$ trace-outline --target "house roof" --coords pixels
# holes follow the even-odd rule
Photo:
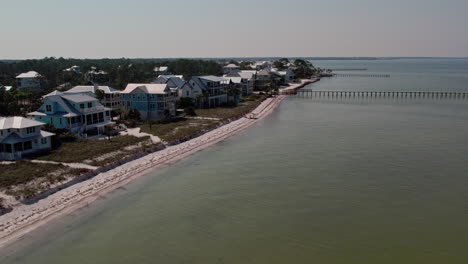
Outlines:
[[[242,71],[237,74],[244,79],[253,79],[256,72],[257,71]]]
[[[95,93],[95,91],[96,87],[91,85],[87,86],[76,86],[67,91],[64,92],[68,94],[71,93],[86,93],[88,92]],[[120,91],[108,86],[97,86],[97,88],[107,94],[116,93],[117,93]]]
[[[234,83],[240,83],[242,82],[242,78],[240,77],[228,77],[225,79],[227,79]]]
[[[272,74],[268,71],[266,70],[262,70],[258,72],[257,75],[270,75]]]
[[[57,90],[54,90],[54,91],[50,93],[43,96],[41,97],[44,98],[50,96],[56,95],[60,95],[63,94],[63,93]]]
[[[35,71],[30,71],[26,73],[22,73],[20,74],[15,78],[33,78],[40,77],[40,74]]]
[[[2,141],[1,142],[1,143],[12,144],[25,141],[30,140],[38,139],[46,137],[50,137],[56,134],[40,130],[40,135],[34,135],[30,137],[24,137],[24,138],[20,136],[15,132],[12,133]]]
[[[5,91],[9,91],[14,87],[12,86],[6,86],[0,85],[0,89],[5,89]]]
[[[181,75],[161,75],[157,78],[161,78],[163,79],[167,82],[171,81],[179,88],[180,88],[184,85],[185,81],[183,80],[183,76]]]
[[[183,80],[183,75],[159,75],[158,78],[162,78],[166,80],[168,80],[172,78],[179,78]]]
[[[124,91],[120,92],[123,93],[131,93],[138,88],[139,89],[145,93],[150,94],[166,94],[171,91],[170,90],[167,85],[168,84],[128,84]]]
[[[164,72],[168,71],[168,67],[166,66],[158,66],[160,67],[155,67],[154,70],[156,72]]]
[[[226,79],[225,78],[211,75],[206,75],[208,76],[199,76],[198,78],[205,80],[211,81],[214,82],[219,82],[226,81]]]
[[[10,128],[17,129],[44,125],[44,123],[23,117],[15,116],[11,117],[0,117],[0,129],[12,129]]]
[[[58,95],[61,97],[69,101],[77,103],[80,103],[93,101],[97,101],[97,99],[93,97],[83,93],[69,93],[71,94],[66,94]]]
[[[225,68],[240,68],[240,67],[234,64],[229,64],[224,67]]]

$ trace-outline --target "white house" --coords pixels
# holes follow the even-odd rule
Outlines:
[[[28,89],[33,90],[38,90],[42,88],[42,85],[41,80],[42,76],[38,73],[34,71],[28,71],[30,72],[19,74],[16,78],[17,86],[20,91],[23,91]]]
[[[183,87],[180,91],[179,94],[180,97],[189,97],[197,103],[198,107],[216,107],[228,102],[227,101],[227,91],[230,80],[220,77],[209,75],[211,76],[200,76],[192,77]]]
[[[122,108],[121,107],[120,91],[108,86],[89,85],[87,86],[76,86],[64,92],[66,94],[72,94],[83,93],[96,98],[96,91],[99,90],[104,93],[104,97],[100,101],[104,106],[114,110]]]
[[[21,159],[24,155],[51,149],[51,137],[55,134],[40,130],[44,123],[22,117],[14,116],[16,117],[0,117],[0,160],[14,160]]]

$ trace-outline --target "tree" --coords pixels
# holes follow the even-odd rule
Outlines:
[[[181,97],[177,103],[177,108],[181,108],[183,109],[194,105],[192,98],[188,97]]]
[[[236,86],[231,84],[230,86],[229,84],[227,91],[228,101],[230,101],[229,98],[232,97],[234,98],[233,102],[237,103],[237,102],[236,98],[240,95],[240,91]]]
[[[139,111],[135,109],[130,109],[128,113],[127,118],[130,119],[134,120],[139,121],[141,120],[141,116]]]
[[[100,100],[99,101],[103,100],[105,95],[104,91],[100,90],[101,89],[96,89],[95,93],[96,99]]]

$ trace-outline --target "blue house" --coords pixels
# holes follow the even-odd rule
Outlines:
[[[175,108],[177,97],[177,91],[173,89],[172,90],[168,84],[128,84],[125,90],[120,93],[123,109],[129,110],[134,109],[138,110],[142,119],[144,120],[151,119],[160,119],[166,117],[167,114],[174,116],[175,114]]]
[[[89,136],[99,135],[104,133],[104,127],[112,123],[110,113],[111,109],[105,107],[95,98],[83,93],[79,94],[58,94],[44,97],[42,106],[36,111],[28,114],[37,121],[52,124],[56,128],[69,130],[72,133],[81,138]]]

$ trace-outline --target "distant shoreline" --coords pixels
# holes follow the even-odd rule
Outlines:
[[[468,59],[468,57],[287,57],[293,59],[315,60],[324,61],[328,60],[349,61],[363,61],[386,60],[411,59],[419,59],[423,60],[430,59],[438,59],[459,60]],[[283,58],[284,57],[169,57],[167,58],[124,58],[135,61],[167,61],[183,59],[194,60],[220,60],[222,61],[237,60],[269,61],[276,60]],[[40,60],[45,58],[33,58],[31,59],[0,59],[0,62],[8,63],[12,63],[20,61],[33,60]],[[86,60],[119,60],[123,58],[65,58],[67,59]]]

